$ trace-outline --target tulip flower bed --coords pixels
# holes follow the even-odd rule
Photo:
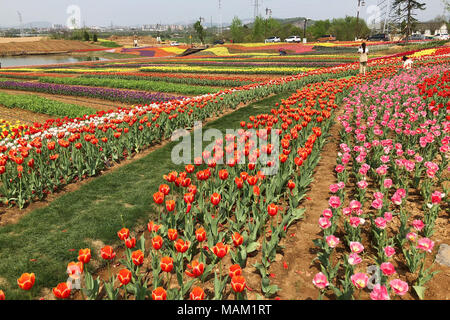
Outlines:
[[[0,118],[0,140],[10,135],[15,135],[15,131],[18,135],[24,128],[24,126],[17,119],[13,124],[9,121]]]
[[[68,85],[79,85],[101,87],[106,87],[123,89],[127,89],[156,92],[165,92],[182,94],[197,95],[216,92],[220,90],[220,88],[205,86],[196,86],[184,84],[183,83],[177,84],[159,81],[153,81],[149,79],[142,81],[141,80],[100,78],[96,77],[90,78],[61,78],[45,77],[39,79],[39,82],[44,83],[48,83]]]
[[[75,86],[60,84],[41,83],[33,82],[26,82],[2,80],[0,78],[0,88],[7,89],[47,93],[59,95],[63,95],[87,97],[130,103],[143,104],[147,103],[168,101],[176,99],[183,99],[183,96],[174,96],[162,93],[152,93],[140,91],[125,90],[82,86]]]
[[[209,73],[232,74],[268,74],[291,75],[309,71],[314,70],[314,68],[294,67],[247,67],[249,68],[241,67],[220,67],[218,66],[214,67],[192,66],[168,66],[160,65],[162,66],[143,67],[138,70],[144,72],[157,72],[180,73]]]
[[[443,211],[448,213],[448,174],[449,128],[448,102],[450,75],[449,64],[438,60],[439,67],[425,62],[419,68],[403,72],[394,77],[356,86],[344,101],[345,113],[338,118],[343,128],[341,132],[341,142],[336,165],[337,182],[330,185],[329,209],[324,210],[318,224],[323,231],[323,237],[313,241],[320,250],[317,256],[321,270],[314,278],[314,283],[320,290],[320,298],[325,295],[339,299],[359,298],[377,300],[387,300],[400,297],[425,299],[426,295],[426,285],[436,273],[432,271],[431,256],[436,242],[432,240],[437,222]],[[448,229],[448,220],[444,220],[444,229]]]
[[[296,89],[312,82],[319,82],[332,77],[339,71],[341,77],[355,72],[349,68],[315,71],[308,75],[301,75],[242,87],[238,90],[232,90],[190,99],[174,100],[166,103],[141,106],[132,109],[107,112],[98,112],[98,114],[77,119],[60,119],[54,124],[32,127],[26,132],[31,135],[28,140],[11,138],[14,143],[3,140],[0,149],[3,154],[0,168],[2,183],[0,191],[4,203],[17,205],[21,208],[29,201],[43,199],[45,195],[73,181],[80,180],[84,177],[97,175],[108,163],[118,161],[151,144],[167,137],[177,128],[192,127],[195,120],[201,121],[213,114],[218,114],[225,109],[233,109],[240,104],[283,91]],[[0,81],[0,87],[5,84],[10,88],[49,88],[58,92],[63,88],[77,88],[68,86]],[[21,164],[28,162],[27,169]]]

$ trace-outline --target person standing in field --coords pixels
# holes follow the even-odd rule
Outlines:
[[[368,50],[367,46],[365,42],[363,42],[360,47],[359,46],[358,52],[360,55],[359,59],[360,65],[360,73],[363,73],[365,76],[366,70],[368,59]]]
[[[407,69],[411,69],[413,63],[412,59],[407,57],[408,56],[405,56],[401,59],[404,61],[403,68]]]

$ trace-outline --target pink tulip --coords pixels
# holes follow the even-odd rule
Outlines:
[[[434,242],[428,238],[422,238],[418,240],[416,249],[417,248],[424,251],[431,253],[434,247]]]
[[[365,288],[367,285],[369,278],[366,273],[357,273],[351,276],[351,280],[354,286],[359,289]]]
[[[395,254],[395,250],[394,248],[390,246],[386,246],[384,249],[384,252],[387,257],[390,257],[394,255]]]
[[[321,272],[318,272],[313,279],[313,284],[320,289],[322,289],[326,288],[329,284],[327,279],[325,275]]]
[[[336,193],[339,189],[339,188],[337,184],[334,184],[330,185],[329,189],[331,193]]]
[[[362,258],[356,253],[351,253],[348,258],[348,263],[351,265],[356,265],[362,262]]]
[[[381,229],[385,229],[386,225],[386,220],[384,219],[385,218],[379,217],[374,220],[376,226]]]
[[[360,202],[356,200],[352,200],[349,205],[352,211],[353,210],[357,210],[361,208],[361,204]]]
[[[340,241],[341,240],[333,235],[331,235],[326,237],[326,241],[329,247],[334,248],[339,244]]]
[[[340,207],[341,203],[341,202],[340,198],[336,196],[331,196],[329,200],[329,204],[331,207],[336,209],[336,208]]]
[[[431,196],[431,200],[433,204],[439,204],[445,195],[445,194],[442,193],[438,191],[434,191],[432,195]]]
[[[373,208],[378,210],[381,209],[383,206],[383,201],[379,199],[376,199],[372,202],[371,207],[373,207]]]
[[[391,179],[385,179],[383,182],[384,187],[388,189],[392,186],[393,183]]]
[[[389,284],[395,293],[396,294],[401,296],[407,293],[409,288],[408,283],[403,281],[399,279],[395,279],[389,282]]]
[[[330,227],[331,225],[331,224],[330,220],[324,217],[320,217],[322,218],[319,218],[319,225],[322,229],[326,229]]]
[[[360,222],[361,222],[359,217],[350,217],[349,220],[349,224],[353,227],[355,228],[359,226]]]
[[[367,180],[362,180],[358,182],[357,183],[358,188],[362,189],[366,189],[368,185],[369,184],[365,181]]]
[[[384,217],[388,222],[392,220],[393,217],[392,212],[385,212],[384,215]]]
[[[322,213],[323,217],[328,218],[326,219],[330,219],[333,215],[332,210],[328,208],[326,209],[324,209]]]
[[[409,241],[413,242],[416,241],[417,235],[416,233],[412,232],[411,232],[407,234],[406,237]]]
[[[389,276],[395,273],[396,273],[395,269],[392,263],[388,262],[385,262],[380,265],[380,269],[381,269],[384,275]]]
[[[412,223],[413,227],[418,231],[421,231],[424,227],[425,225],[422,220],[414,220]]]
[[[388,294],[387,289],[385,286],[381,286],[380,284],[376,284],[370,294],[371,299],[374,300],[390,300],[390,298]]]
[[[350,250],[354,253],[361,253],[364,249],[364,247],[361,243],[357,242],[350,242],[350,246],[349,244]]]

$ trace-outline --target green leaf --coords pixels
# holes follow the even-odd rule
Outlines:
[[[247,253],[251,253],[258,249],[260,245],[258,242],[253,242],[249,244],[246,249]]]
[[[420,286],[413,286],[414,289],[418,296],[421,300],[424,300],[425,296],[425,293],[426,287]]]

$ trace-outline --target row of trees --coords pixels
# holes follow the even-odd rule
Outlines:
[[[356,36],[365,37],[370,34],[370,30],[364,20],[348,17],[329,20],[330,19],[316,21],[305,29],[294,24],[283,24],[273,18],[265,19],[257,17],[252,25],[243,25],[241,20],[237,17],[234,18],[230,27],[230,31],[227,35],[232,41],[237,43],[244,42],[263,42],[267,37],[276,36],[283,40],[292,35],[296,35],[301,37],[305,36],[309,39],[314,40],[326,34],[333,34],[339,40],[354,40]]]

